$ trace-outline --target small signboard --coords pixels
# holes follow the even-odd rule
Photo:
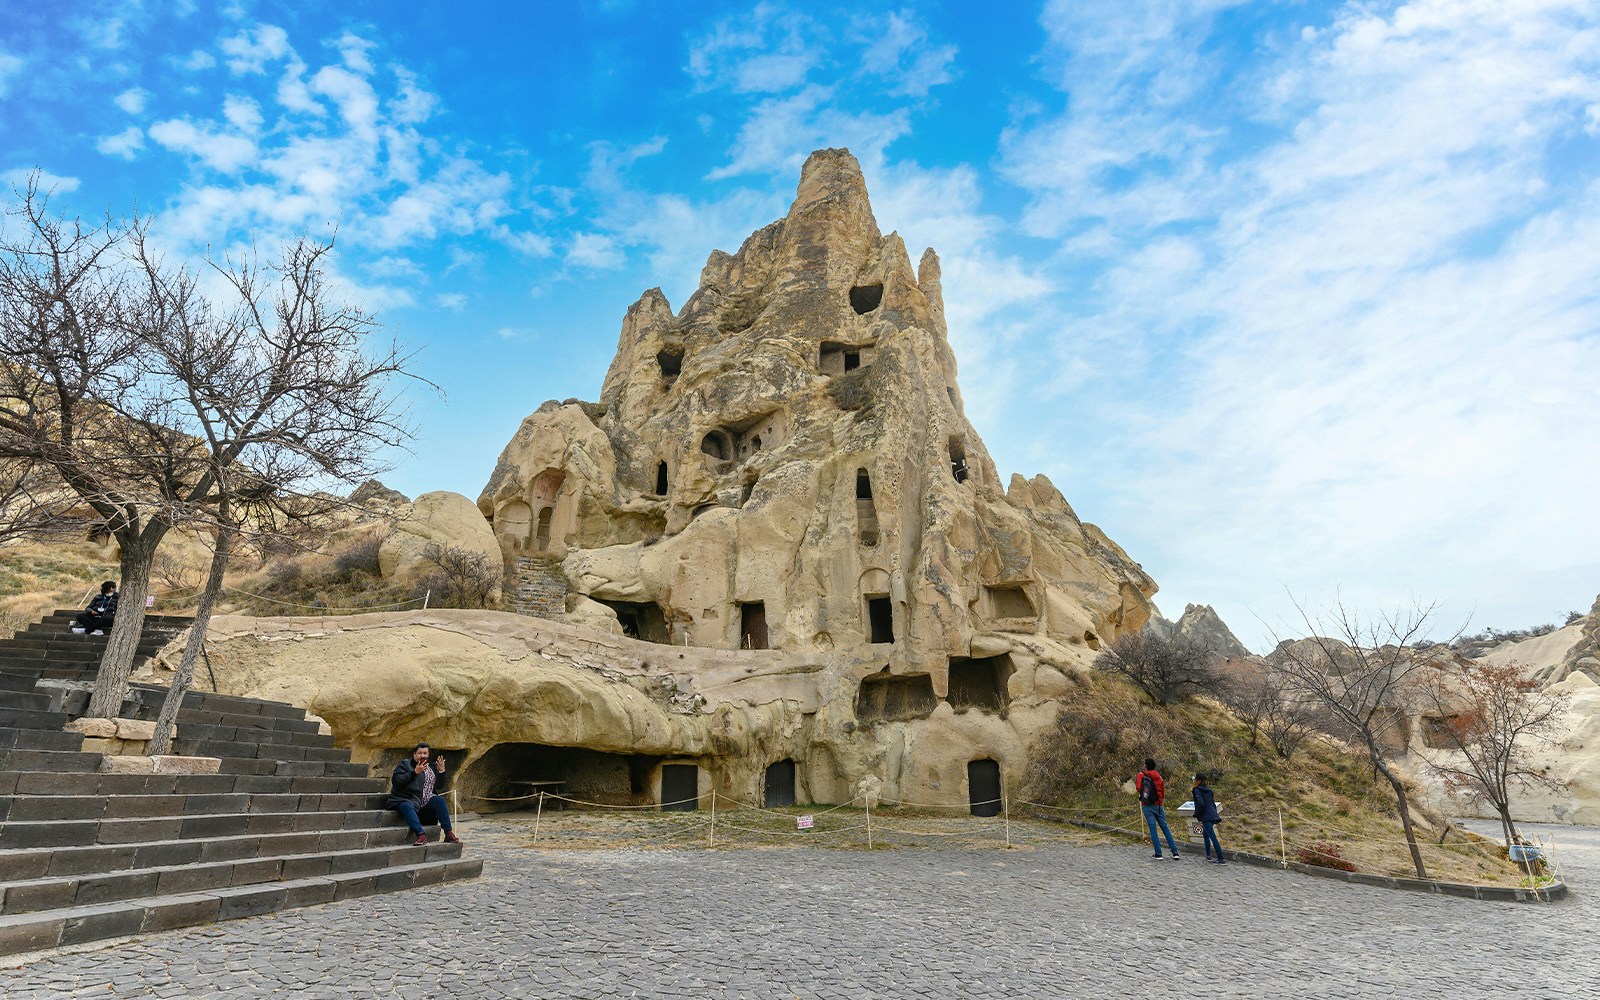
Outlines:
[[[797,828],[803,830],[812,829],[814,825],[814,817],[810,815],[797,816]]]

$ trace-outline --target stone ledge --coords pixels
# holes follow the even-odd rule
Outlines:
[[[213,774],[220,772],[220,758],[168,755],[154,756],[108,756],[102,761],[101,772],[111,774]]]

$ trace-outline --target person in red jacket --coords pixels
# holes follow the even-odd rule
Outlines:
[[[1162,858],[1160,843],[1157,836],[1157,828],[1164,835],[1173,860],[1179,860],[1179,854],[1166,819],[1164,808],[1164,782],[1153,758],[1145,758],[1144,769],[1135,776],[1134,782],[1154,852],[1153,859]]]

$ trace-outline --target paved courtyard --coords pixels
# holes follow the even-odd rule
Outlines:
[[[289,997],[790,998],[1148,996],[1523,997],[1600,995],[1600,830],[1557,828],[1572,896],[1554,904],[1489,903],[1362,887],[1237,864],[1220,869],[1194,860],[1151,862],[1142,848],[1055,845],[1010,851],[945,848],[869,852],[812,849],[536,851],[524,849],[526,826],[485,820],[470,827],[469,850],[488,859],[480,881],[353,901],[134,939],[93,950],[47,957],[4,972],[9,997]]]

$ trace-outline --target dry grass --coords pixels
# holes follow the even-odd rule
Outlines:
[[[1133,793],[1122,788],[1147,756],[1154,756],[1166,778],[1169,822],[1180,839],[1186,835],[1176,807],[1188,798],[1189,777],[1198,770],[1208,772],[1224,818],[1217,832],[1224,847],[1274,857],[1289,856],[1312,842],[1332,843],[1362,873],[1415,877],[1393,796],[1365,759],[1333,738],[1310,738],[1287,763],[1265,744],[1250,747],[1244,727],[1216,703],[1202,700],[1161,709],[1144,705],[1125,684],[1096,681],[1082,688],[1068,709],[1077,716],[1063,725],[1064,733],[1089,733],[1088,739],[1063,735],[1055,750],[1035,749],[1030,796],[1054,809],[1039,809],[1039,814],[1107,823],[1143,837],[1143,824]],[[1417,805],[1413,795],[1412,814],[1429,877],[1442,881],[1496,885],[1517,885],[1527,875],[1508,862],[1500,845],[1448,825],[1443,818]],[[1086,747],[1095,741],[1111,746]]]
[[[0,546],[0,628],[6,633],[18,630],[58,609],[83,608],[103,580],[117,578],[118,568],[115,558],[103,547],[87,543],[74,545],[55,543],[14,542]]]

